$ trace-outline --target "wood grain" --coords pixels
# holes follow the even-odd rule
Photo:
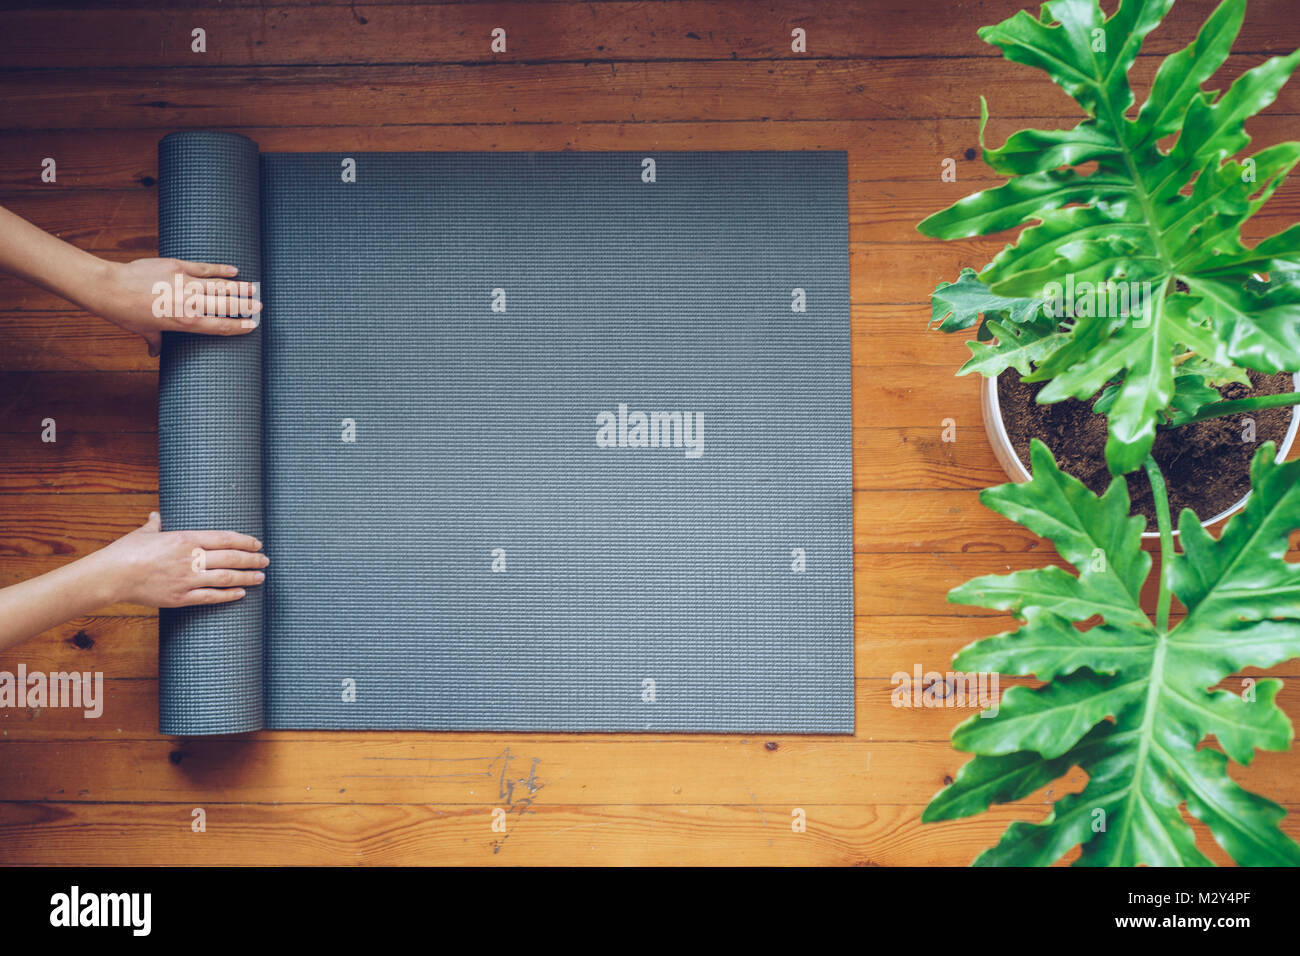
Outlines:
[[[95,71],[56,69],[8,74],[7,124],[14,129],[50,129],[50,116],[59,116],[59,128],[156,129],[202,126],[280,126],[290,117],[300,125],[324,125],[364,115],[371,125],[483,122],[485,106],[533,121],[559,121],[577,114],[602,122],[645,121],[792,119],[811,114],[823,119],[928,119],[978,115],[977,90],[996,90],[989,98],[990,110],[1000,117],[1033,118],[1068,114],[1072,103],[1065,93],[1027,68],[1011,69],[998,60],[984,57],[945,59],[826,60],[637,62],[625,64],[579,63],[503,63],[498,65],[225,67],[173,70],[162,87],[157,69]],[[1231,55],[1219,74],[1226,83],[1267,59],[1256,54]],[[1274,115],[1300,113],[1300,93],[1292,83],[1281,90],[1271,110]],[[1134,81],[1149,85],[1159,60],[1143,57],[1133,68]],[[708,88],[708,96],[684,96],[683,90]]]
[[[969,820],[922,826],[921,807],[965,761],[946,737],[970,709],[893,707],[891,676],[900,671],[948,671],[952,654],[972,640],[1014,626],[1007,616],[947,603],[946,591],[973,576],[1059,562],[1050,546],[979,506],[978,489],[1005,480],[983,436],[976,379],[953,376],[967,354],[960,337],[927,332],[929,290],[967,265],[983,266],[1013,235],[939,244],[916,234],[915,222],[970,191],[998,184],[978,159],[978,94],[989,96],[991,144],[1026,124],[1053,129],[1079,121],[1072,102],[1034,70],[1003,62],[974,32],[1016,10],[1015,0],[920,6],[907,0],[664,2],[414,3],[373,0],[242,2],[53,1],[37,6],[7,2],[0,38],[0,203],[71,241],[117,261],[156,254],[157,138],[175,128],[228,128],[250,135],[267,151],[833,149],[847,152],[850,178],[857,734],[843,737],[266,732],[241,738],[167,739],[156,734],[157,616],[123,604],[67,623],[0,658],[0,669],[101,671],[105,676],[105,716],[93,721],[61,708],[0,710],[0,863],[487,863],[716,863],[965,865],[1013,820],[1041,820],[1051,799],[1084,785],[1078,769],[1030,798]],[[156,367],[138,339],[10,277],[0,280],[0,586],[50,569],[113,540],[156,507]],[[1224,79],[1300,44],[1291,0],[1254,0]],[[1190,43],[1213,2],[1180,0],[1133,70],[1140,101],[1161,55]],[[1300,752],[1264,753],[1233,777],[1284,806],[1300,806]],[[1300,84],[1249,124],[1254,150],[1295,136]],[[1281,188],[1248,233],[1258,239],[1300,219],[1300,179]],[[488,52],[487,30],[507,27],[508,53]],[[792,27],[808,29],[809,54],[788,51]],[[1217,862],[1229,861],[1197,823],[1198,845]],[[189,51],[191,27],[208,30],[208,53]],[[1281,692],[1283,708],[1300,714],[1300,683]],[[42,158],[57,158],[58,182],[40,182]],[[58,443],[40,442],[40,421],[57,419]],[[507,834],[491,832],[494,807],[507,809]],[[207,832],[191,832],[193,808],[206,809]],[[958,181],[940,182],[940,162],[954,159]],[[790,831],[794,808],[807,812],[807,833]],[[957,442],[939,439],[943,420],[956,420]],[[1282,828],[1300,836],[1300,816],[1289,814]]]
[[[10,845],[8,863],[37,865],[52,855],[79,865],[118,865],[123,855],[161,865],[238,865],[266,857],[268,845],[275,848],[277,862],[288,865],[406,865],[414,861],[446,862],[465,858],[519,865],[604,864],[613,859],[625,865],[714,865],[720,859],[739,865],[928,866],[968,863],[1014,820],[1041,820],[1044,802],[999,807],[973,820],[922,826],[917,807],[904,805],[776,804],[758,802],[677,806],[622,804],[603,807],[597,815],[590,806],[547,804],[544,791],[526,808],[506,808],[507,833],[490,832],[492,805],[396,804],[345,805],[166,803],[105,804],[44,802],[0,805],[0,837]],[[1194,820],[1200,850],[1221,865],[1231,861]],[[792,833],[790,816],[797,808],[805,813],[807,832]],[[204,809],[207,831],[191,832],[194,808]],[[1294,813],[1281,826],[1294,838],[1298,833]]]
[[[925,30],[863,30],[863,23],[901,24],[916,11],[908,0],[838,0],[834,5],[807,0],[777,4],[713,3],[691,0],[666,3],[607,2],[594,17],[585,3],[459,3],[428,6],[376,3],[359,15],[353,5],[270,5],[256,9],[211,8],[196,20],[191,3],[188,10],[84,10],[73,20],[60,11],[34,11],[14,22],[1,45],[11,66],[40,67],[72,58],[98,68],[313,64],[474,63],[579,61],[638,62],[661,60],[769,60],[789,58],[792,27],[808,31],[808,55],[821,59],[855,59],[939,56],[996,56],[998,52],[981,43],[967,24],[993,22],[1013,14],[1020,5],[1009,0],[963,4],[961,16],[931,17]],[[1252,18],[1238,38],[1237,50],[1289,54],[1277,32],[1266,27],[1289,11],[1284,0],[1270,0],[1252,5]],[[1149,55],[1170,53],[1208,16],[1212,3],[1179,3],[1143,52]],[[509,41],[505,52],[493,53],[488,40],[494,27],[506,28]],[[204,54],[191,51],[191,28],[205,28],[210,41]],[[121,44],[105,45],[103,38],[108,32],[122,37]]]
[[[595,122],[567,117],[548,122],[470,125],[444,122],[435,117],[425,124],[377,127],[367,125],[364,115],[340,114],[328,126],[223,127],[249,135],[266,151],[550,150],[837,149],[848,151],[850,183],[886,182],[953,193],[953,198],[1000,181],[979,159],[977,117],[829,120],[801,117],[784,121],[770,118],[724,122],[705,119],[686,121]],[[157,132],[153,130],[37,129],[0,132],[0,188],[38,196],[73,188],[154,189],[157,178]],[[1294,118],[1272,109],[1247,121],[1254,149],[1286,141],[1294,132]],[[992,115],[986,131],[988,144],[997,145],[1023,125],[1022,120]],[[40,161],[48,155],[59,159],[59,177],[55,184],[40,180]],[[955,184],[939,180],[939,159],[953,158],[958,173]],[[1069,126],[1075,118],[1041,117],[1046,127]],[[921,158],[929,158],[930,166],[917,166]],[[920,214],[936,210],[928,204]]]

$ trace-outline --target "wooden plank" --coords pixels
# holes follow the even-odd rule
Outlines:
[[[263,151],[355,152],[386,151],[721,150],[844,150],[848,153],[850,182],[929,182],[935,191],[932,203],[937,209],[949,191],[959,195],[978,184],[999,182],[978,157],[978,118],[827,120],[800,118],[792,120],[595,122],[569,118],[515,125],[413,124],[381,127],[337,124],[319,127],[250,128],[226,127],[254,139]],[[74,129],[0,130],[0,186],[5,197],[22,190],[40,195],[73,188],[152,189],[157,181],[157,130],[86,130]],[[1266,113],[1248,120],[1252,152],[1294,138],[1294,118]],[[1027,121],[992,115],[986,131],[988,144],[997,146]],[[1079,120],[1076,112],[1031,119],[1036,127],[1071,127]],[[48,156],[58,161],[58,180],[53,184],[41,181],[41,161]],[[956,163],[957,183],[939,182],[940,162],[947,157]]]
[[[945,597],[951,589],[977,576],[988,574],[1005,574],[1013,571],[1053,564],[1065,566],[1060,559],[1047,553],[1026,555],[1013,553],[977,552],[937,554],[913,552],[883,554],[855,554],[855,608],[870,608],[870,613],[878,615],[944,615],[956,612],[976,616],[994,616],[1005,623],[1007,619],[1003,613],[949,603]],[[1143,602],[1148,611],[1154,608],[1155,580],[1153,575],[1143,593]],[[35,559],[24,559],[39,568],[44,565]]]
[[[503,772],[507,783],[532,774],[545,785],[549,802],[595,805],[648,802],[670,805],[749,803],[924,803],[966,759],[943,742],[883,742],[850,737],[756,737],[721,742],[713,736],[659,735],[613,739],[602,747],[602,735],[568,735],[562,738],[493,734],[386,734],[379,740],[349,732],[321,742],[301,739],[292,734],[174,740],[70,740],[53,743],[0,737],[0,753],[7,771],[0,781],[0,801],[130,802],[212,800],[221,802],[374,803],[479,803],[497,800]],[[1241,772],[1272,791],[1282,776],[1266,754]]]
[[[890,489],[871,491],[859,490],[854,493],[855,552],[884,553],[922,551],[932,555],[975,552],[1003,552],[1029,555],[1051,553],[1052,545],[1026,529],[982,505],[977,490],[929,489]],[[1147,539],[1142,544],[1148,551],[1159,552],[1159,540]],[[1290,550],[1295,553],[1300,536],[1299,531],[1291,537]],[[1217,534],[1222,524],[1209,526]],[[1155,531],[1152,521],[1148,530]]]
[[[1041,554],[1051,552],[1051,545],[1031,532],[982,506],[976,490],[895,490],[854,492],[854,551],[881,553],[924,551],[930,554],[964,553],[978,551],[994,553]]]
[[[68,305],[65,310],[33,312],[21,311],[0,314],[0,322],[5,330],[5,351],[0,356],[0,371],[149,371],[157,368],[157,359],[150,357],[143,339],[89,313],[74,311]],[[4,476],[0,476],[0,488],[4,487]]]
[[[711,737],[647,736],[600,746],[596,735],[568,735],[563,740],[494,734],[388,734],[378,741],[349,732],[321,741],[259,735],[234,739],[21,741],[0,737],[0,755],[7,771],[0,781],[0,802],[29,801],[147,803],[162,799],[172,802],[359,804],[414,803],[494,806],[503,787],[531,779],[543,785],[546,804],[596,807],[633,803],[669,805],[925,804],[968,758],[941,741],[874,741],[861,738],[754,737],[725,743]],[[1247,767],[1232,765],[1230,773],[1243,787],[1284,804],[1295,792],[1295,754],[1264,752]],[[1087,778],[1077,767],[1055,783],[1056,793],[1080,787]]]
[[[712,120],[928,118],[978,116],[978,91],[987,91],[991,113],[1003,117],[1077,116],[1077,106],[1042,74],[987,58],[778,61],[760,65],[737,61],[608,64],[586,63],[402,66],[322,66],[211,68],[162,72],[136,69],[94,72],[56,69],[7,75],[9,129],[85,128],[90,129],[284,126],[287,118],[297,125],[447,123],[477,124],[572,120],[620,122]],[[1272,115],[1300,114],[1300,89],[1289,83],[1269,109]],[[1264,58],[1234,54],[1222,67],[1221,82],[1230,82]],[[1140,86],[1151,82],[1158,60],[1144,57],[1134,66],[1133,81]]]
[[[11,494],[56,493],[105,494],[142,493],[156,494],[158,485],[156,440],[153,433],[134,432],[120,433],[61,431],[56,442],[41,442],[39,424],[24,437],[0,434],[0,496]]]
[[[229,128],[253,138],[265,152],[503,151],[744,150],[847,150],[853,180],[905,180],[920,149],[929,148],[936,156],[952,155],[959,180],[986,178],[990,172],[975,155],[966,159],[966,150],[976,148],[978,123],[971,119],[917,121],[908,119],[845,120],[639,122],[634,124],[565,120],[514,125],[413,124],[384,127],[334,125],[322,127]],[[158,130],[0,130],[0,188],[41,193],[59,187],[128,189],[151,188],[156,184]],[[1287,138],[1286,117],[1262,116],[1252,122],[1258,145]],[[987,135],[991,144],[1019,128],[1017,121],[991,117]],[[48,155],[58,159],[58,179],[55,185],[40,180],[41,160]]]
[[[48,673],[71,669],[99,671],[112,678],[158,678],[158,614],[135,606],[131,613],[118,616],[98,614],[74,618],[0,654],[0,669],[14,674],[19,664],[24,663],[29,669]]]
[[[506,834],[491,832],[493,805],[417,804],[337,805],[205,803],[205,833],[193,833],[192,803],[103,804],[47,802],[0,805],[0,864],[118,866],[124,858],[145,860],[154,865],[481,865],[553,865],[559,860],[578,864],[671,865],[713,865],[722,859],[736,865],[932,866],[965,864],[997,841],[1011,821],[1041,821],[1046,809],[1042,800],[995,808],[973,819],[922,825],[917,806],[880,805],[737,803],[723,806],[628,804],[596,808],[548,803],[545,789],[508,807]],[[1222,866],[1232,863],[1201,824],[1193,823],[1199,849]],[[1300,834],[1300,814],[1291,812],[1280,825],[1293,838]],[[794,809],[804,810],[806,833],[791,832]],[[1074,850],[1061,861],[1065,865],[1079,855]]]
[[[924,488],[979,489],[1004,482],[1007,478],[987,441],[978,441],[982,428],[978,411],[964,408],[960,417],[965,427],[975,429],[974,437],[968,434],[959,441],[942,441],[942,424],[937,421],[927,426],[890,427],[885,424],[854,428],[855,488],[877,491],[898,488]]]
[[[607,3],[595,18],[584,3],[480,3],[431,6],[373,5],[360,15],[351,7],[327,5],[205,9],[200,22],[190,10],[84,9],[69,17],[67,10],[30,10],[14,17],[0,40],[0,60],[10,67],[192,67],[285,64],[469,63],[731,59],[755,60],[792,58],[791,29],[798,26],[807,32],[807,55],[823,59],[922,56],[941,49],[946,56],[998,56],[1000,51],[977,38],[976,27],[1012,16],[1021,6],[1020,0],[991,0],[962,8],[962,15],[932,18],[933,31],[908,30],[916,8],[906,0],[843,0],[831,5],[808,0],[772,6],[694,1],[667,3]],[[1288,54],[1285,0],[1255,0],[1235,49]],[[1148,54],[1171,52],[1202,23],[1212,6],[1178,3],[1145,48]],[[191,29],[201,25],[208,34],[205,53],[192,52]],[[506,28],[508,41],[504,53],[490,51],[491,30]]]
[[[48,417],[54,417],[59,433],[136,431],[156,433],[157,427],[157,375],[151,372],[64,372],[50,373],[0,372],[0,436],[21,435],[24,442],[40,439],[41,422]],[[4,458],[6,448],[13,439],[0,439],[0,461]]]

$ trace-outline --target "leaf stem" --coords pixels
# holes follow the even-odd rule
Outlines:
[[[1167,633],[1170,613],[1172,593],[1169,584],[1168,577],[1174,554],[1170,509],[1166,484],[1158,465],[1152,456],[1148,455],[1144,463],[1155,503],[1158,529],[1160,534],[1160,568],[1157,610],[1157,628],[1162,634]]]
[[[1218,417],[1245,412],[1296,405],[1300,403],[1300,392],[1285,392],[1279,394],[1260,396],[1253,396],[1248,398],[1215,402],[1203,406],[1193,415],[1176,415],[1165,428],[1174,428]]]

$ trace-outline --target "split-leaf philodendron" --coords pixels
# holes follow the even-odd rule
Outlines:
[[[1173,0],[1124,0],[1108,19],[1095,0],[1052,0],[1037,19],[1024,11],[979,33],[1010,60],[1042,69],[1081,105],[1086,118],[1071,130],[1021,130],[982,157],[1007,183],[963,199],[919,224],[926,236],[955,239],[1026,227],[983,271],[968,270],[934,290],[932,319],[945,331],[976,330],[966,371],[995,376],[1010,368],[1042,387],[1039,402],[1099,397],[1093,409],[1108,416],[1107,463],[1115,477],[1144,467],[1152,485],[1162,543],[1154,620],[1139,600],[1153,562],[1140,545],[1144,519],[1132,516],[1125,480],[1118,476],[1100,498],[1059,469],[1046,445],[1033,443],[1031,482],[987,489],[983,503],[1047,539],[1078,573],[1047,567],[978,578],[951,591],[951,601],[1012,612],[1020,627],[966,647],[955,659],[959,669],[1038,677],[1045,687],[1008,689],[995,717],[971,718],[953,732],[953,746],[975,755],[925,810],[926,822],[964,817],[1030,795],[1078,765],[1090,778],[1082,791],[1059,798],[1045,821],[1013,824],[977,864],[1047,865],[1081,844],[1082,865],[1208,865],[1182,810],[1203,822],[1220,845],[1241,864],[1300,865],[1300,847],[1279,830],[1283,808],[1238,786],[1226,772],[1229,759],[1248,764],[1257,749],[1285,750],[1294,738],[1290,721],[1274,702],[1280,681],[1242,681],[1241,693],[1212,687],[1243,668],[1272,666],[1300,655],[1300,565],[1286,561],[1289,534],[1300,526],[1300,463],[1278,464],[1271,443],[1258,449],[1251,468],[1252,497],[1215,540],[1188,509],[1178,519],[1181,553],[1175,549],[1164,478],[1150,454],[1156,431],[1219,415],[1300,402],[1296,394],[1222,403],[1216,386],[1246,381],[1246,372],[1300,371],[1300,224],[1247,247],[1241,230],[1300,159],[1300,142],[1281,143],[1236,160],[1249,143],[1243,121],[1271,103],[1300,61],[1300,51],[1267,60],[1218,93],[1202,89],[1225,61],[1245,15],[1245,0],[1224,0],[1187,47],[1163,59],[1145,103],[1138,110],[1127,76],[1146,35],[1159,24]],[[1187,614],[1170,626],[1175,596]],[[1219,750],[1200,745],[1213,734]]]

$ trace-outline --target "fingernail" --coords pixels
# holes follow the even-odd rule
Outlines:
[[[260,540],[254,539],[254,543],[255,549],[259,549],[262,547],[262,543]]]
[[[262,555],[261,558],[262,566],[265,567],[269,565],[269,557]]]
[[[261,311],[263,307],[261,301],[254,301],[252,309],[253,313],[257,313]]]
[[[255,577],[256,581],[260,583],[265,580],[265,575],[260,571],[255,573]]]
[[[243,588],[238,588],[240,589],[236,589],[236,594],[240,597],[245,596],[246,592]]]

